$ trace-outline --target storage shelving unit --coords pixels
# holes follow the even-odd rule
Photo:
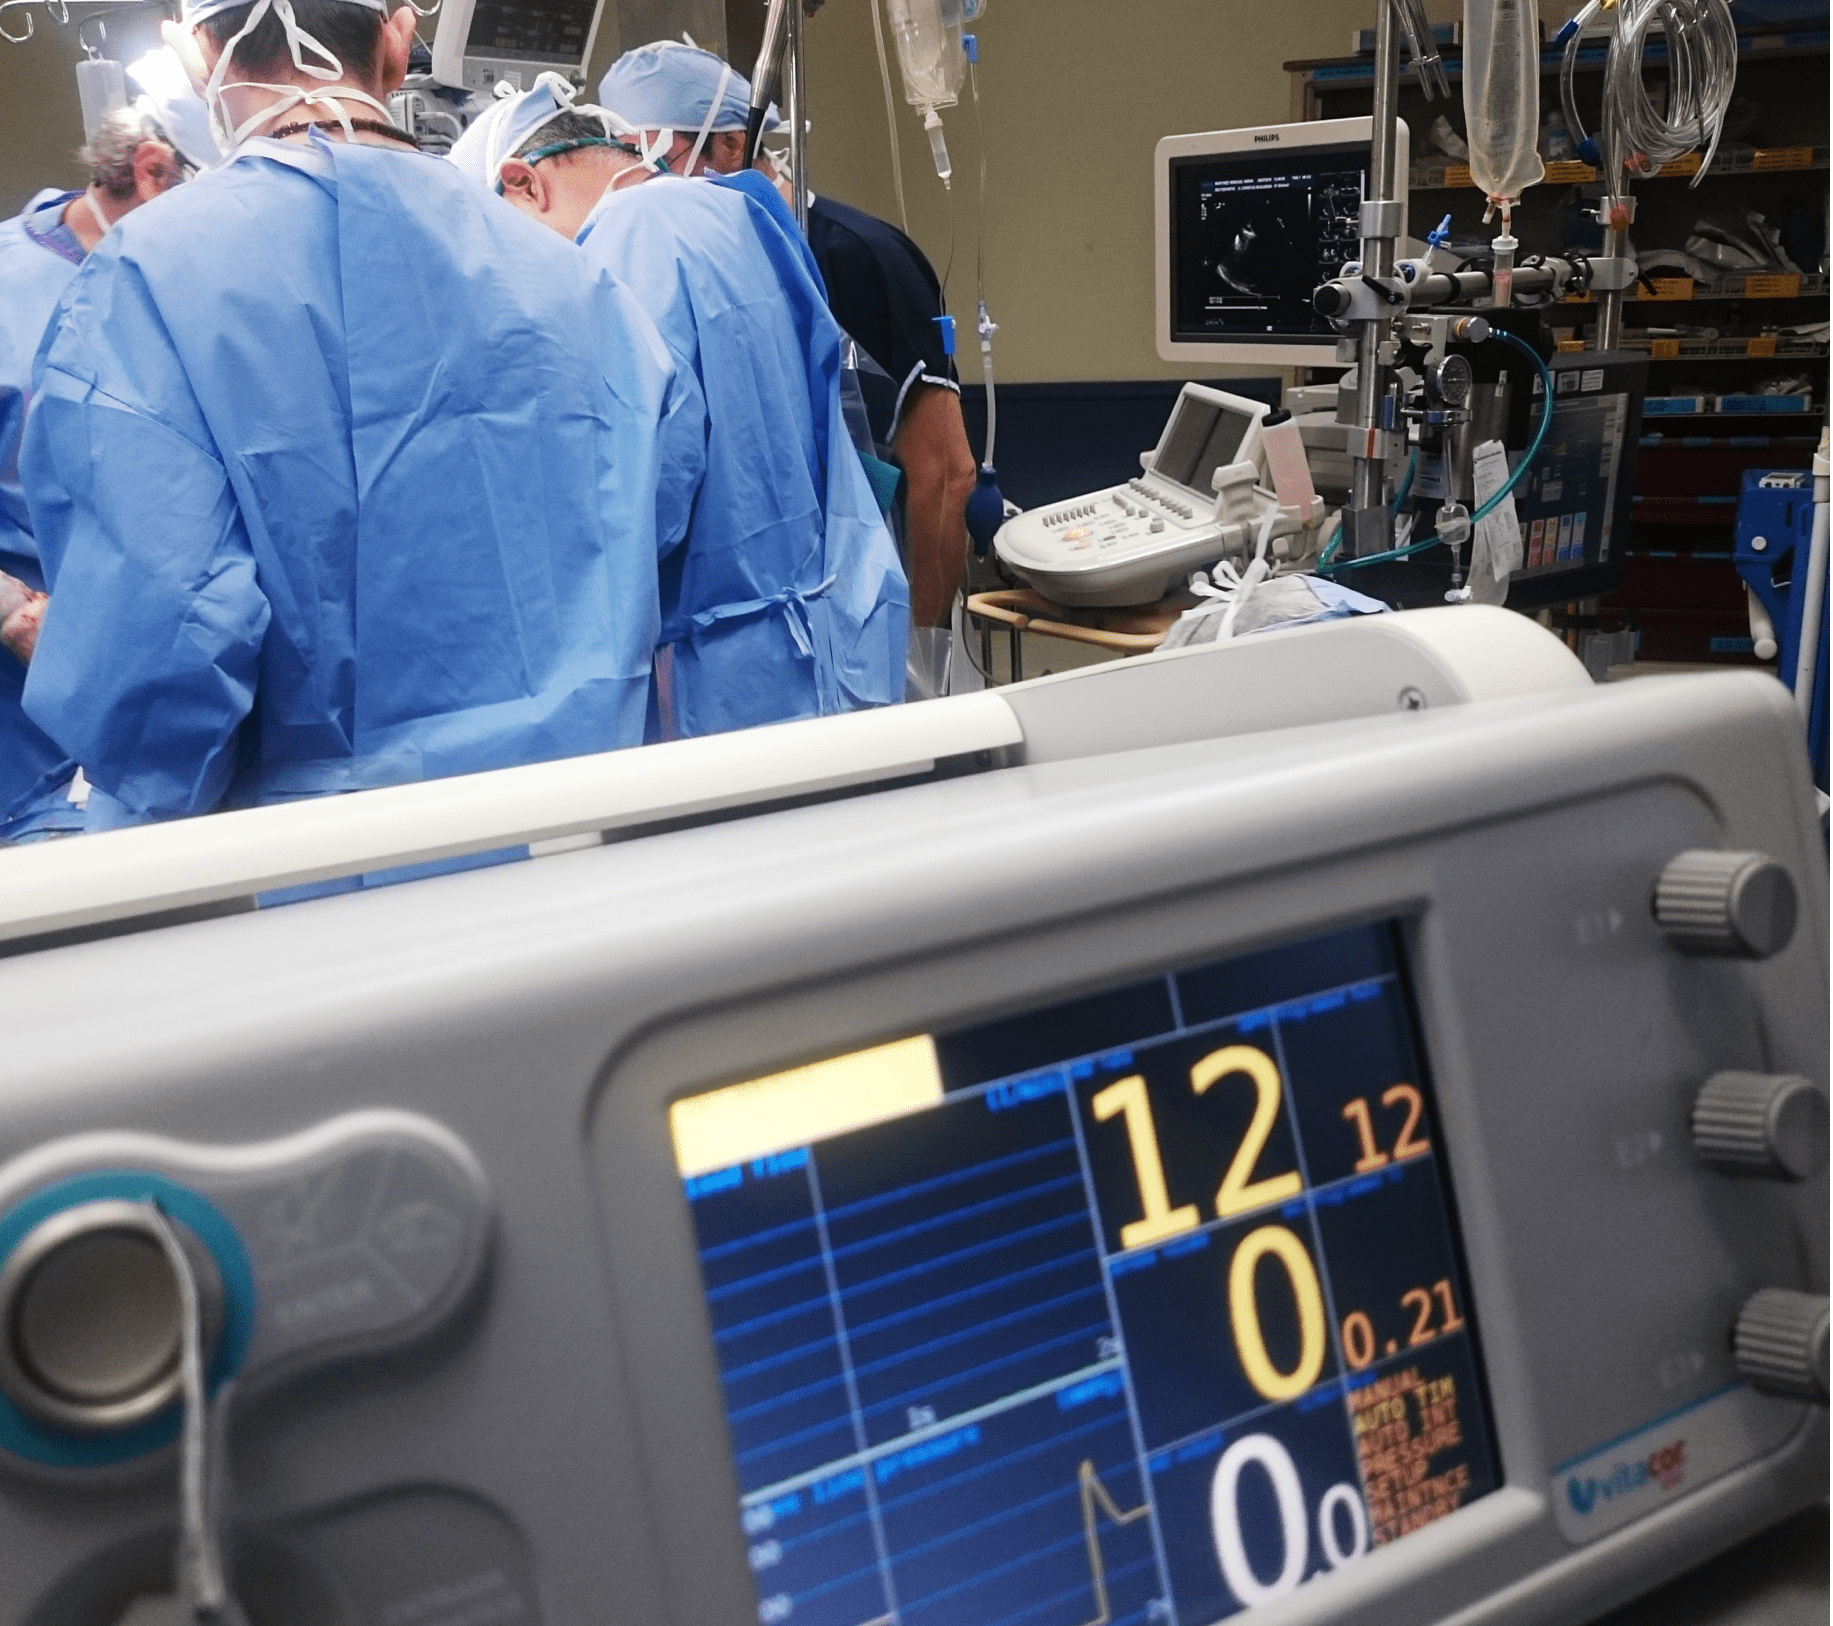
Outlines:
[[[1643,660],[1751,662],[1743,586],[1731,562],[1737,491],[1747,467],[1806,468],[1827,412],[1828,277],[1816,264],[1798,276],[1724,271],[1706,279],[1657,270],[1625,306],[1623,348],[1650,356],[1649,396],[1703,404],[1705,411],[1649,410],[1640,444],[1631,540],[1620,588],[1600,605],[1573,606],[1575,624],[1635,627]],[[1722,215],[1729,225],[1749,207],[1778,225],[1791,207],[1817,213],[1825,242],[1828,174],[1828,30],[1821,26],[1741,31],[1738,95],[1756,104],[1756,126],[1740,141],[1726,140],[1694,188],[1702,154],[1691,155],[1634,184],[1638,215],[1630,237],[1639,251],[1682,247],[1700,215]],[[1433,151],[1428,131],[1441,113],[1463,133],[1460,62],[1453,46],[1443,55],[1452,97],[1428,104],[1408,64],[1402,70],[1400,110],[1412,130],[1410,231],[1418,238],[1449,213],[1454,239],[1488,238],[1497,228],[1481,224],[1484,201],[1464,165]],[[1523,252],[1594,249],[1601,231],[1581,210],[1601,189],[1592,165],[1555,162],[1514,213]],[[1295,120],[1366,115],[1372,106],[1372,60],[1366,56],[1288,63]],[[1543,336],[1554,350],[1583,351],[1595,318],[1589,298],[1542,306]],[[1763,381],[1806,375],[1812,404],[1799,411],[1719,411],[1719,399],[1747,397]],[[1602,39],[1580,47],[1580,112],[1593,109],[1606,48]],[[1542,53],[1543,111],[1559,107],[1560,49]],[[1666,59],[1659,42],[1647,52],[1651,66]]]

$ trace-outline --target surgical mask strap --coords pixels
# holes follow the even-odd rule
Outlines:
[[[707,141],[722,104],[724,94],[732,76],[732,67],[727,63],[722,65],[722,73],[683,173],[691,176]]]
[[[87,207],[100,233],[104,237],[109,233],[114,223],[105,216],[90,191],[85,190],[82,195],[82,201]]]
[[[238,87],[275,92],[278,100],[232,128],[224,105],[225,77],[237,47],[255,29],[271,9],[281,20],[293,66],[304,75],[330,83],[341,79],[345,69],[335,54],[299,27],[290,0],[258,0],[241,30],[225,45],[206,88],[205,97],[220,134],[227,136],[223,144],[233,152],[264,125],[296,107],[330,106],[349,141],[354,139],[354,128],[341,102],[356,99],[376,109],[386,119],[389,115],[385,104],[355,87],[341,88],[335,96],[297,86],[237,80]],[[322,65],[307,64],[301,49],[320,57]]]

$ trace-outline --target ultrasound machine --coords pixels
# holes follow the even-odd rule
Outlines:
[[[8,1626],[664,1626],[1168,1626],[1423,1623],[1576,1626],[1825,1499],[1827,1477],[1826,861],[1792,706],[1756,673],[1594,687],[1565,647],[1525,617],[1469,605],[1276,632],[907,707],[0,852],[0,1620]],[[271,890],[486,852],[507,862],[268,909]]]

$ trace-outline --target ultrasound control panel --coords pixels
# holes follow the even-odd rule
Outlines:
[[[1184,385],[1154,451],[1142,457],[1142,475],[1072,501],[1032,510],[1008,521],[996,535],[994,545],[1001,559],[1049,599],[1068,605],[1147,604],[1182,586],[1186,575],[1246,546],[1243,522],[1252,518],[1265,403],[1193,383]],[[1218,491],[1217,476],[1232,468],[1240,475],[1226,491]]]

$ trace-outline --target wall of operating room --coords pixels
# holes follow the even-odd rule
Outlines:
[[[1239,0],[992,0],[980,24],[982,117],[988,168],[985,241],[987,298],[1000,330],[995,346],[999,377],[1009,382],[1188,377],[1189,365],[1160,363],[1153,344],[1151,153],[1161,135],[1293,118],[1287,61],[1343,54],[1369,16],[1367,0],[1306,0],[1294,5],[1252,5]],[[895,222],[898,215],[870,13],[862,0],[829,0],[807,24],[811,175],[817,188]],[[74,32],[41,23],[28,45],[0,48],[0,218],[16,212],[39,186],[81,184],[74,153],[83,140],[73,70],[81,54]],[[940,187],[917,115],[905,104],[894,58],[892,76],[910,230],[941,274],[953,264],[947,293],[966,335],[973,316],[981,138],[969,101],[943,115],[954,171],[952,195]],[[591,87],[621,48],[615,4],[607,6],[590,71]],[[1429,0],[1434,18],[1460,15],[1460,0]]]

